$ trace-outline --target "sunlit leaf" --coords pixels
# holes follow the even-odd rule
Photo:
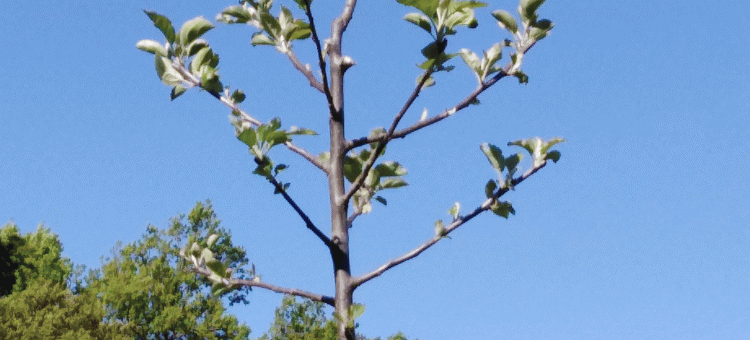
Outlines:
[[[401,187],[406,186],[409,184],[399,177],[394,177],[392,178],[387,178],[382,180],[380,184],[380,187],[384,189],[389,189]]]
[[[179,35],[179,40],[182,46],[187,46],[195,40],[214,27],[215,26],[201,16],[191,19],[184,23],[180,30]]]
[[[486,185],[485,188],[485,193],[488,199],[494,195],[494,192],[497,187],[496,181],[494,180],[489,180]]]
[[[168,53],[166,49],[159,43],[153,40],[145,39],[138,42],[135,47],[141,50],[155,55],[167,57]]]
[[[206,242],[208,247],[212,247],[213,245],[219,237],[219,235],[217,234],[211,234],[207,239],[207,241]]]
[[[497,10],[492,12],[493,17],[498,21],[498,25],[502,28],[506,29],[512,33],[516,33],[518,30],[518,25],[514,17],[508,12],[504,10]]]
[[[416,8],[429,17],[434,17],[439,4],[440,0],[397,0],[398,3]]]
[[[412,23],[420,27],[429,33],[432,33],[432,27],[431,22],[429,18],[423,14],[419,13],[408,13],[403,19],[408,22]]]
[[[500,202],[496,201],[491,207],[490,209],[496,214],[507,219],[511,213],[515,215],[515,211],[512,206],[509,202]]]
[[[257,33],[254,33],[251,40],[251,44],[254,46],[261,45],[276,45],[275,41],[267,35],[263,33],[259,32],[255,32]]]
[[[455,202],[454,204],[448,212],[452,217],[455,222],[459,217],[460,208],[460,204],[459,202]]]
[[[502,151],[496,146],[488,143],[484,143],[479,147],[485,155],[492,166],[500,175],[505,167],[504,163],[504,159],[502,155]]]
[[[169,43],[174,43],[175,39],[175,31],[173,26],[170,20],[164,16],[159,14],[155,12],[144,10],[144,11],[158,29],[162,32]]]
[[[185,92],[186,92],[186,88],[180,85],[176,85],[172,90],[170,95],[170,99],[173,100],[180,96],[181,95]]]

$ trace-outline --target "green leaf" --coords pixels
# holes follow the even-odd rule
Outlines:
[[[406,169],[396,162],[390,161],[386,161],[376,166],[375,169],[381,176],[389,177],[392,176],[402,176],[408,173]]]
[[[182,46],[187,46],[195,40],[214,27],[215,26],[201,16],[191,19],[184,23],[180,30],[179,35],[179,41]]]
[[[204,47],[197,52],[193,58],[191,62],[190,67],[191,72],[195,74],[199,74],[200,67],[212,63],[213,55],[212,50],[208,47]]]
[[[502,57],[502,49],[503,45],[499,43],[496,43],[489,49],[484,53],[486,60],[487,65],[486,66],[487,71],[492,70],[492,66]],[[492,72],[487,72],[488,74]]]
[[[512,206],[509,202],[500,202],[496,201],[491,207],[490,209],[497,215],[503,217],[507,219],[510,213],[515,215],[515,211]]]
[[[284,170],[288,168],[288,166],[284,164],[278,164],[274,169],[274,174],[277,175]]]
[[[186,92],[186,88],[180,85],[176,85],[172,90],[170,95],[170,99],[173,100],[180,96],[181,95],[185,92]]]
[[[557,137],[545,142],[542,147],[541,152],[542,153],[547,153],[547,152],[551,147],[555,145],[567,141],[563,138],[559,137]]]
[[[200,256],[201,249],[200,245],[196,242],[195,242],[191,245],[190,250],[190,254],[197,257]]]
[[[292,126],[287,133],[289,135],[318,135],[318,133],[310,129],[295,127],[297,126]]]
[[[552,159],[556,158],[559,159],[559,152],[557,152],[548,158],[547,152],[551,146],[566,141],[562,138],[558,137],[554,138],[549,141],[544,141],[539,137],[535,137],[527,139],[519,140],[508,143],[508,145],[513,145],[520,146],[527,150],[532,155],[534,167],[541,165],[546,159]]]
[[[512,75],[515,76],[518,80],[520,85],[521,84],[527,84],[529,79],[529,77],[522,71],[518,70]]]
[[[528,19],[528,21],[533,22],[536,20],[536,12],[539,7],[543,4],[545,0],[521,0],[519,4],[519,14],[523,17]]]
[[[362,165],[361,161],[357,158],[346,156],[344,163],[344,174],[347,179],[350,183],[354,181],[359,175],[362,171]]]
[[[494,195],[494,192],[497,187],[496,181],[494,180],[489,180],[486,185],[485,188],[485,193],[488,199]]]
[[[423,14],[419,13],[408,13],[403,19],[408,22],[412,23],[420,27],[426,31],[431,34],[432,32],[432,27],[431,22],[429,18]]]
[[[135,47],[141,50],[155,55],[167,57],[168,53],[166,49],[159,43],[153,40],[145,39],[138,42]]]
[[[500,174],[503,170],[505,166],[504,162],[504,158],[503,158],[501,149],[500,149],[494,145],[488,143],[484,143],[479,147],[483,152],[494,169]]]
[[[299,27],[301,28],[294,29],[288,38],[289,41],[298,40],[302,40],[306,39],[311,36],[312,30],[308,27]]]
[[[250,147],[254,146],[257,141],[257,137],[256,132],[253,128],[249,128],[240,132],[237,136],[238,139]]]
[[[203,248],[201,251],[201,257],[206,263],[210,262],[215,261],[214,253],[209,249],[207,248]]]
[[[544,38],[549,34],[554,25],[550,20],[543,19],[538,21],[530,28],[529,35],[530,38],[536,41],[542,40]]]
[[[439,5],[440,0],[397,0],[398,3],[416,8],[429,17],[434,17],[434,16]]]
[[[513,33],[517,33],[518,29],[518,25],[514,17],[508,12],[504,10],[497,10],[492,12],[493,17],[498,21],[497,23],[500,27],[505,29]]]
[[[402,179],[398,177],[394,177],[396,178],[387,178],[382,180],[380,184],[380,188],[385,189],[389,189],[401,187],[406,186],[409,184]]]
[[[522,158],[522,156],[519,152],[515,154],[506,158],[505,159],[505,164],[506,170],[507,168],[509,172],[514,172],[517,166]]]
[[[480,76],[482,72],[481,67],[481,63],[477,55],[473,52],[469,50],[464,48],[464,49],[459,50],[458,54],[460,55],[466,64],[473,72],[477,78],[481,81],[481,76]]]
[[[377,201],[381,203],[382,204],[387,206],[387,202],[386,199],[380,196],[376,196],[375,199]]]
[[[557,163],[559,160],[561,156],[561,154],[559,151],[555,150],[548,152],[544,159],[548,159],[551,160],[555,163]]]
[[[144,10],[144,11],[154,24],[164,35],[167,40],[170,44],[174,43],[175,39],[175,31],[173,26],[169,19],[155,12]]]
[[[246,97],[243,91],[238,89],[239,90],[235,90],[232,94],[231,97],[234,102],[238,104],[243,102],[246,98]]]
[[[255,32],[257,33],[254,33],[251,40],[251,44],[254,46],[263,45],[276,45],[275,41],[267,35],[263,33],[259,32]]]
[[[217,234],[211,234],[207,239],[207,241],[206,242],[208,247],[212,247],[213,245],[219,237],[219,235]]]
[[[435,231],[435,235],[438,236],[442,237],[446,235],[446,232],[444,224],[442,220],[437,220],[434,224]]]
[[[252,19],[252,17],[248,10],[242,6],[231,6],[226,8],[221,12],[217,15],[215,20],[229,24],[238,23],[246,23]]]
[[[459,218],[460,207],[460,203],[459,202],[455,202],[453,206],[449,209],[448,213],[452,216],[454,222],[455,221]]]
[[[439,41],[434,41],[424,47],[421,51],[423,55],[428,59],[435,59],[439,57],[444,52],[447,45],[447,39],[443,39]]]
[[[181,84],[184,80],[181,75],[176,71],[172,65],[172,61],[165,57],[158,55],[155,57],[156,61],[155,61],[157,73],[162,81],[164,83],[171,86],[176,86]]]
[[[278,36],[281,30],[281,27],[277,19],[271,15],[267,13],[261,13],[260,18],[261,24],[264,30],[274,37]]]
[[[197,53],[202,49],[206,47],[209,47],[208,42],[204,39],[197,39],[188,45],[189,46],[185,49],[186,51],[188,56],[193,56]]]

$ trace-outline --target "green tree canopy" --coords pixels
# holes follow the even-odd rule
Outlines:
[[[197,204],[187,217],[183,216],[173,219],[170,227],[164,231],[150,225],[142,239],[114,250],[113,258],[106,262],[100,272],[95,272],[89,279],[89,288],[98,292],[106,308],[105,320],[112,324],[122,324],[127,333],[136,339],[247,339],[250,332],[249,327],[239,323],[235,317],[226,313],[222,298],[228,299],[230,303],[245,302],[247,288],[225,292],[217,296],[210,294],[211,282],[206,278],[189,271],[186,263],[179,258],[180,244],[197,239],[208,233],[220,235],[214,246],[218,257],[238,268],[236,274],[243,275],[243,268],[247,263],[244,249],[232,246],[230,233],[220,226],[209,201]]]
[[[22,236],[19,228],[11,223],[0,229],[0,245],[2,260],[3,296],[0,300],[0,339],[127,339],[116,324],[107,325],[102,322],[105,312],[94,291],[84,289],[76,294],[69,289],[67,281],[71,273],[71,261],[61,256],[62,246],[57,235],[51,233],[50,229],[41,226],[34,232]]]

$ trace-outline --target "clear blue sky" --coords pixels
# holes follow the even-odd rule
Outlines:
[[[358,219],[352,231],[353,272],[364,273],[431,237],[434,219],[449,219],[446,210],[458,200],[467,212],[481,202],[484,183],[494,175],[477,146],[535,136],[567,138],[560,163],[548,166],[508,195],[518,213],[507,220],[488,215],[475,219],[423,255],[392,270],[355,291],[355,300],[366,305],[359,330],[372,337],[401,332],[423,339],[750,339],[750,84],[750,8],[735,1],[629,1],[571,2],[549,0],[539,12],[557,23],[552,35],[532,48],[523,65],[531,83],[523,86],[508,78],[480,97],[482,104],[389,146],[387,157],[408,167],[410,187],[384,193],[390,204]],[[5,55],[0,60],[0,193],[0,224],[11,220],[28,232],[41,222],[60,235],[67,256],[75,263],[97,268],[117,241],[130,242],[139,238],[149,223],[165,228],[170,217],[189,211],[196,201],[210,199],[237,244],[243,245],[265,281],[332,295],[333,284],[328,253],[263,179],[252,175],[253,163],[244,146],[235,139],[226,108],[205,93],[193,91],[170,103],[168,89],[155,76],[152,57],[134,48],[138,39],[163,39],[140,9],[154,10],[169,16],[177,27],[194,16],[212,17],[234,1],[10,1],[0,12],[0,37]],[[355,138],[389,122],[412,88],[426,33],[400,20],[409,10],[389,0],[361,1],[345,38],[345,52],[359,63],[347,73],[347,134]],[[284,124],[313,128],[323,135],[296,141],[316,154],[327,145],[325,102],[274,48],[249,46],[250,27],[220,25],[206,36],[221,59],[222,81],[249,94],[243,108],[264,122],[279,115]],[[282,178],[293,183],[289,191],[320,226],[328,223],[325,176],[281,148],[273,157],[292,166]],[[474,77],[457,58],[455,71],[437,76],[437,85],[420,97],[404,123],[416,121],[424,106],[433,114],[459,101],[474,87]],[[505,37],[488,12],[496,8],[515,9],[514,1],[490,1],[490,8],[477,11],[481,26],[451,39],[448,48],[480,50]],[[259,336],[268,328],[281,295],[255,289],[248,305],[233,310]],[[316,1],[319,26],[327,25],[344,1]],[[301,59],[314,64],[310,44],[296,43]]]

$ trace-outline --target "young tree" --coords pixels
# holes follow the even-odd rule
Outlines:
[[[441,0],[396,0],[402,4],[417,10],[403,18],[428,33],[431,41],[420,50],[425,59],[419,66],[421,70],[414,89],[386,129],[376,128],[367,136],[347,138],[345,132],[344,77],[347,70],[355,65],[355,61],[342,50],[343,35],[354,14],[357,0],[346,0],[340,13],[331,24],[329,37],[322,40],[311,10],[311,0],[294,0],[302,13],[296,17],[291,9],[282,6],[280,11],[272,10],[273,0],[242,0],[239,5],[228,7],[217,15],[217,21],[229,24],[247,24],[257,30],[252,36],[252,45],[268,45],[285,55],[311,86],[326,99],[329,125],[330,149],[316,156],[293,142],[292,137],[299,135],[315,135],[314,131],[293,127],[284,130],[278,117],[265,124],[240,107],[246,96],[242,90],[232,90],[223,84],[217,71],[219,59],[202,35],[215,26],[200,16],[186,21],[178,32],[166,17],[146,10],[147,15],[166,38],[166,43],[149,40],[138,41],[137,48],[154,54],[157,74],[164,83],[172,87],[171,98],[176,98],[192,87],[204,90],[229,108],[237,138],[247,145],[257,165],[254,173],[267,179],[329,251],[334,269],[335,296],[328,296],[297,289],[280,287],[261,281],[258,276],[248,279],[233,277],[231,266],[216,259],[211,249],[213,238],[190,244],[183,250],[184,257],[193,263],[193,269],[226,289],[241,287],[258,287],[325,303],[334,307],[339,339],[355,339],[353,320],[362,313],[363,307],[352,300],[355,289],[397,265],[414,258],[481,213],[489,211],[506,218],[515,211],[509,202],[501,200],[502,196],[546,165],[548,160],[557,161],[561,154],[549,148],[564,140],[557,138],[547,141],[538,138],[522,139],[508,144],[523,147],[531,156],[531,166],[523,173],[519,168],[521,153],[505,156],[496,145],[485,143],[480,146],[498,177],[488,181],[484,191],[486,199],[469,213],[462,214],[458,203],[450,208],[450,222],[435,221],[435,235],[412,250],[362,275],[353,276],[350,265],[349,230],[357,217],[372,210],[372,200],[386,204],[379,191],[404,187],[406,170],[399,162],[379,161],[391,140],[402,138],[440,122],[474,104],[479,104],[478,97],[501,79],[511,76],[526,84],[528,77],[520,70],[524,56],[536,42],[547,36],[553,26],[552,21],[538,18],[537,11],[544,0],[521,0],[518,9],[519,21],[507,11],[498,10],[491,12],[499,27],[508,31],[510,39],[496,42],[480,55],[465,48],[449,53],[448,41],[464,27],[473,28],[477,26],[474,10],[487,5],[479,1]],[[288,166],[274,163],[268,152],[276,146],[283,146],[302,157],[327,176],[331,222],[329,235],[320,229],[296,203],[288,191],[289,183],[283,183],[276,176]],[[400,128],[401,120],[424,89],[435,84],[434,75],[454,68],[446,63],[459,55],[476,78],[477,86],[451,107],[432,117],[424,110],[420,121]],[[310,38],[317,51],[317,72],[298,58],[291,43]],[[510,56],[504,67],[499,63],[504,52]]]

